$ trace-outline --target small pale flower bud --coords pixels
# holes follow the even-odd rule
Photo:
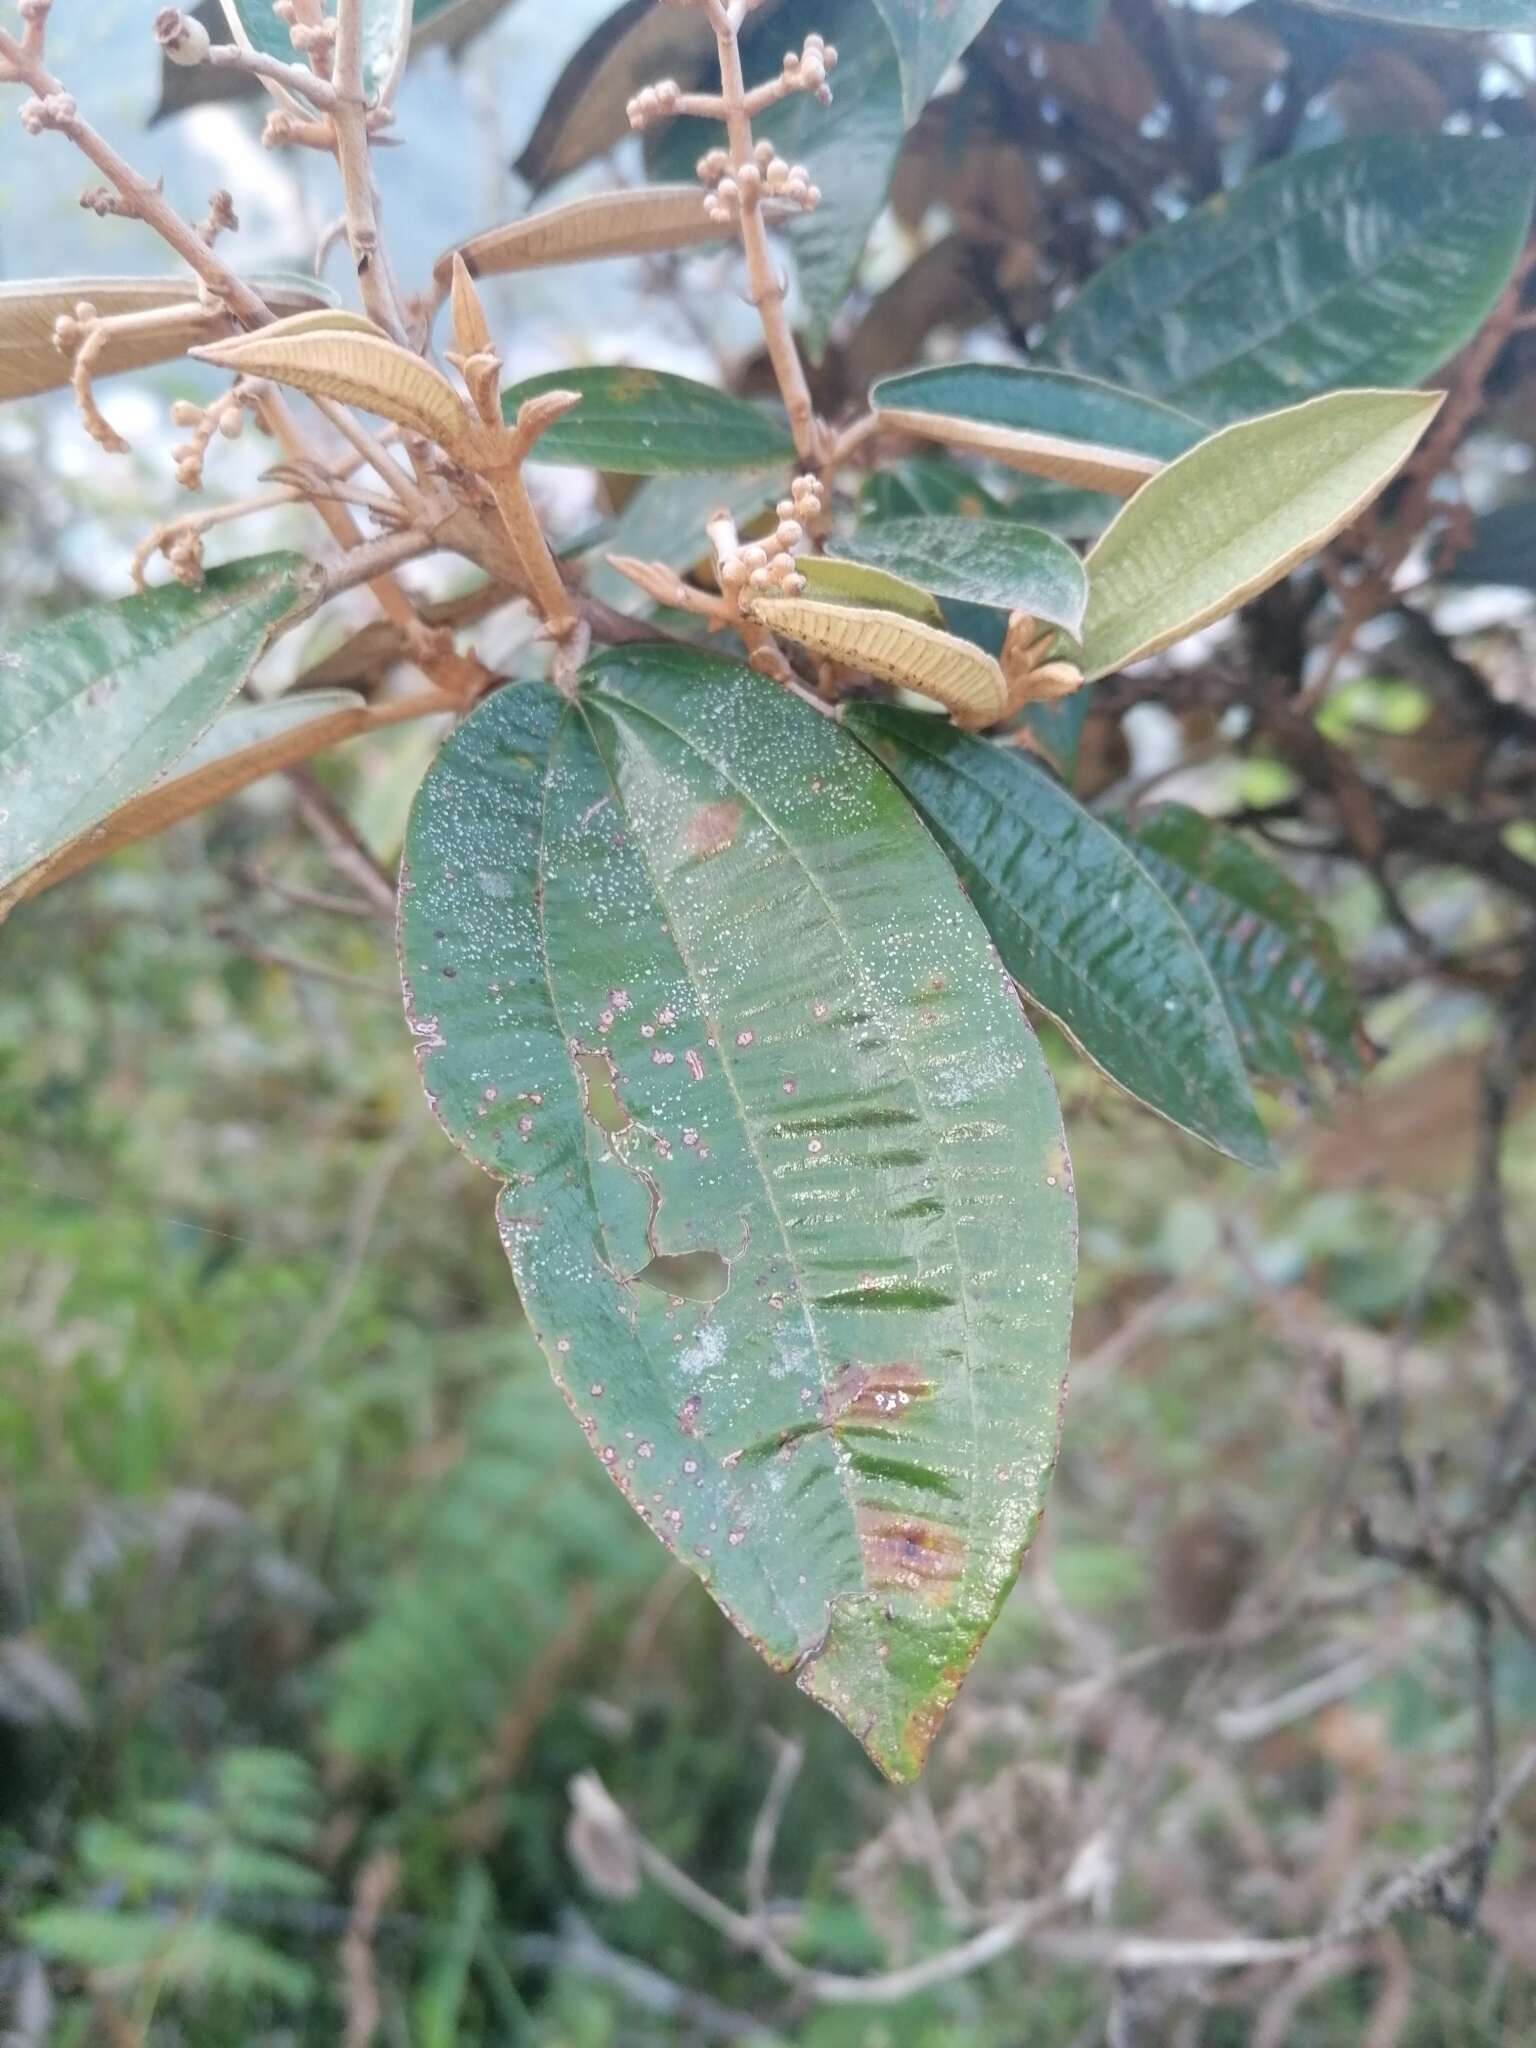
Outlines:
[[[191,428],[197,425],[201,417],[201,409],[190,401],[180,399],[173,402],[169,412],[173,424],[181,428]]]
[[[154,34],[167,59],[178,66],[194,66],[206,61],[211,45],[209,33],[202,23],[176,8],[164,8],[154,21]]]
[[[804,539],[804,529],[800,522],[792,517],[781,521],[774,536],[777,545],[783,550],[791,550]]]

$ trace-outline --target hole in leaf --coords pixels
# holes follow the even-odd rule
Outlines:
[[[583,1051],[573,1055],[582,1089],[584,1111],[588,1119],[609,1136],[621,1134],[629,1128],[633,1119],[617,1093],[616,1077],[611,1058],[604,1052]]]
[[[669,1296],[701,1303],[714,1303],[726,1293],[730,1278],[730,1264],[715,1251],[704,1250],[680,1255],[659,1255],[633,1277],[636,1283],[655,1288]]]

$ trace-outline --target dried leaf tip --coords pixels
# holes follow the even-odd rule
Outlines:
[[[455,251],[452,261],[450,287],[450,308],[457,352],[464,357],[494,353],[494,345],[482,303],[463,255]]]

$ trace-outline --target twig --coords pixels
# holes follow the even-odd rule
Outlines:
[[[347,233],[364,304],[370,316],[398,342],[407,343],[409,334],[379,228],[377,194],[373,178],[363,75],[363,40],[365,0],[337,0],[334,70],[334,102],[330,116],[337,164],[342,182]]]
[[[788,416],[798,457],[803,464],[814,465],[827,453],[798,348],[786,313],[784,280],[775,265],[761,206],[761,188],[749,179],[739,190],[740,230],[747,268],[749,294],[761,321],[770,360]],[[738,172],[754,163],[752,108],[745,84],[739,38],[740,15],[723,0],[704,0],[707,16],[716,39],[721,82],[721,99],[731,158]]]
[[[780,1741],[767,1792],[756,1818],[751,1837],[744,1887],[751,1914],[765,1927],[769,1926],[768,1889],[772,1859],[785,1807],[803,1764],[804,1756],[803,1745],[792,1741]]]
[[[301,815],[338,873],[354,884],[393,923],[395,915],[395,890],[390,878],[378,865],[343,810],[309,768],[290,770],[288,779],[295,792]]]
[[[400,1858],[394,1850],[381,1850],[369,1858],[360,1872],[354,1888],[352,1912],[341,1947],[341,1965],[346,2014],[345,2048],[371,2048],[382,2016],[375,1969],[374,1947],[380,1916],[400,1877]]]

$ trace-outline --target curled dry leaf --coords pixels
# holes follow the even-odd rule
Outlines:
[[[297,330],[287,321],[192,353],[201,359],[240,375],[268,378],[307,394],[358,406],[451,449],[463,446],[473,426],[452,385],[435,368],[353,316],[327,322],[301,315]]]
[[[1008,691],[999,662],[972,644],[915,619],[885,611],[803,598],[753,597],[750,614],[768,628],[850,668],[918,692],[946,706],[961,725],[980,728],[1004,714]]]

